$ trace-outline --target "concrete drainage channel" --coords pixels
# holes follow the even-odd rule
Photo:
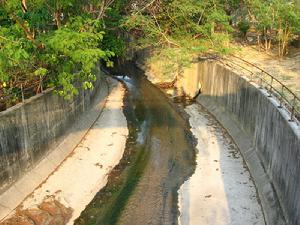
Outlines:
[[[106,224],[138,225],[147,223],[156,224],[237,224],[299,225],[299,205],[300,195],[299,190],[300,180],[297,176],[299,167],[300,131],[297,125],[289,122],[289,117],[286,111],[278,109],[276,100],[268,98],[264,90],[260,90],[243,78],[223,66],[207,60],[196,65],[196,71],[190,70],[190,76],[198,82],[188,82],[186,88],[191,92],[190,84],[197,86],[201,82],[201,94],[195,100],[210,112],[196,104],[186,107],[184,114],[157,89],[142,77],[126,76],[132,74],[142,74],[128,65],[119,78],[127,85],[126,105],[124,109],[130,130],[125,153],[118,166],[110,166],[108,185],[103,185],[94,190],[94,198],[74,223],[78,225],[93,224]],[[29,210],[18,213],[14,224],[45,224],[55,217],[58,224],[63,224],[71,218],[75,219],[83,209],[75,208],[76,213],[63,201],[58,201],[50,196],[59,196],[60,190],[50,189],[49,196],[36,204],[39,211]],[[102,160],[94,163],[99,170],[103,169]],[[199,140],[196,147],[192,133]],[[109,148],[116,142],[106,143]],[[111,115],[107,115],[103,123],[109,119]],[[111,138],[116,134],[111,129]],[[187,114],[191,127],[188,125]],[[217,124],[216,119],[223,125]],[[48,188],[43,191],[47,194]]]
[[[282,101],[273,96],[275,95],[270,96],[270,88],[265,89],[256,84],[237,70],[233,70],[224,65],[215,60],[206,58],[192,64],[191,67],[184,70],[178,87],[184,91],[189,96],[193,97],[199,93],[199,87],[201,94],[197,97],[196,101],[205,108],[224,126],[239,148],[256,185],[265,216],[266,224],[272,225],[276,224],[280,225],[287,224],[296,225],[300,224],[300,179],[298,175],[300,171],[299,151],[300,147],[300,128],[297,122],[294,113],[294,121],[290,121],[293,114],[288,108],[282,107]],[[157,68],[156,64],[148,64],[143,60],[150,54],[146,51],[139,54],[138,61],[138,66],[147,70],[145,74],[149,74],[149,78],[153,79],[153,71],[157,71],[151,68]]]
[[[108,82],[104,81],[108,90],[104,84],[94,99],[95,103],[82,119],[76,121],[76,125],[69,130],[69,134],[60,145],[42,160],[34,169],[24,176],[1,196],[1,207],[8,205],[7,211],[1,210],[2,217],[7,216],[1,224],[8,225],[28,225],[63,224],[72,224],[74,219],[78,216],[85,206],[93,197],[106,183],[108,173],[119,161],[122,156],[126,140],[127,132],[126,120],[122,113],[122,102],[124,89],[115,81],[110,78]],[[111,145],[113,140],[117,140],[116,145]],[[37,172],[40,176],[40,180],[35,177]],[[89,179],[85,180],[88,174]]]
[[[114,169],[107,186],[99,192],[81,215],[74,223],[79,225],[92,224],[101,224],[105,225],[122,224],[138,225],[145,224],[176,224],[178,216],[177,201],[178,203],[178,195],[177,191],[182,183],[193,173],[195,166],[195,156],[193,139],[187,122],[176,110],[176,108],[165,95],[142,76],[142,72],[138,70],[131,65],[126,65],[118,74],[127,87],[124,112],[127,118],[130,130],[125,152],[125,156],[118,167]]]
[[[196,104],[187,107],[185,113],[179,105],[175,106],[162,92],[145,80],[142,72],[130,65],[126,65],[126,69],[121,69],[119,78],[125,83],[128,89],[125,111],[130,129],[130,133],[125,152],[125,157],[111,175],[107,186],[99,192],[75,222],[76,225],[95,224],[119,224],[123,225],[158,224],[168,225],[173,224],[230,224],[234,225],[245,224],[265,224],[263,215],[254,184],[236,146],[226,132],[209,113]],[[197,148],[193,143],[192,132],[198,140]]]

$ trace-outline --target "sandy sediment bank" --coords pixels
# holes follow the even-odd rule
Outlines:
[[[186,111],[190,116],[191,130],[198,141],[197,148],[197,166],[194,174],[181,187],[179,191],[179,208],[180,212],[179,225],[204,225],[208,224],[229,225],[240,225],[265,224],[262,210],[257,197],[256,189],[249,173],[237,148],[232,142],[228,135],[213,118],[198,105],[196,104],[187,107]]]

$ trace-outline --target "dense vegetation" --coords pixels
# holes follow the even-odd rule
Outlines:
[[[31,92],[40,92],[46,86],[56,86],[59,94],[67,98],[78,92],[78,83],[83,88],[93,88],[92,83],[95,79],[95,68],[100,59],[109,66],[113,66],[111,57],[124,57],[130,43],[130,50],[149,47],[153,48],[159,58],[164,57],[177,66],[184,66],[193,56],[205,53],[226,54],[232,47],[231,43],[238,33],[241,39],[245,39],[248,33],[254,33],[259,46],[268,52],[273,46],[277,46],[279,56],[287,55],[289,43],[293,40],[300,39],[300,1],[270,0],[145,0],[138,1],[128,0],[0,0],[0,96],[7,94],[13,94],[15,98],[10,97],[10,101],[17,101],[20,97],[20,90],[35,84]]]
[[[133,44],[134,48],[140,49],[151,47],[154,51],[152,60],[160,60],[164,57],[164,72],[168,74],[173,71],[178,75],[181,68],[189,64],[193,56],[205,53],[212,53],[225,54],[229,52],[229,44],[233,30],[230,24],[230,18],[225,9],[233,7],[234,3],[230,4],[222,0],[208,0],[204,1],[194,0],[173,0],[171,1],[151,1],[148,5],[144,5],[134,8],[132,13],[128,16],[124,25],[129,29],[130,33],[135,34],[136,40]]]
[[[252,22],[255,27],[258,34],[258,43],[260,46],[260,37],[262,37],[264,43],[263,47],[266,51],[270,50],[272,43],[276,43],[278,46],[278,55],[281,57],[288,53],[288,45],[291,40],[296,37],[295,35],[300,33],[300,3],[298,0],[297,2],[281,0],[264,1],[258,0],[247,0],[246,3],[248,14],[244,21],[248,16],[248,21]]]
[[[96,79],[95,74],[95,66],[100,59],[105,60],[108,66],[112,65],[110,58],[119,52],[114,50],[115,46],[119,44],[117,39],[109,32],[105,33],[105,24],[109,8],[115,2],[110,0],[100,1],[58,0],[11,0],[7,1],[0,1],[0,81],[1,85],[0,94],[11,94],[16,95],[9,100],[17,100],[20,96],[20,90],[35,84],[31,92],[39,92],[43,88],[42,84],[49,86],[59,86],[58,93],[67,98],[78,92],[78,87],[74,86],[78,84],[84,88],[92,88],[92,82]],[[118,8],[115,4],[115,11],[111,10],[110,13],[114,13]]]
[[[138,8],[132,12],[127,21],[128,27],[136,33],[139,37],[138,41],[134,44],[142,48],[149,46],[156,47],[161,51],[166,51],[165,56],[171,57],[173,53],[183,53],[197,54],[205,52],[216,53],[220,54],[229,52],[230,42],[238,33],[243,39],[251,29],[255,34],[260,47],[267,51],[271,48],[272,44],[278,45],[278,54],[281,57],[287,54],[288,44],[300,34],[300,1],[272,0],[207,0],[203,1],[191,0],[173,0],[171,1],[151,1],[148,5]]]

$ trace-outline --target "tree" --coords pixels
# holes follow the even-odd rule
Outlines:
[[[225,11],[221,1],[213,0],[202,1],[194,0],[176,0],[164,1],[154,0],[140,5],[136,5],[131,9],[131,13],[126,19],[124,24],[135,36],[136,40],[134,47],[138,49],[152,46],[156,51],[156,55],[165,59],[172,64],[165,66],[173,71],[177,70],[179,75],[181,68],[190,63],[194,56],[208,52],[213,53],[223,54],[229,51],[228,45],[230,38],[229,33],[231,29],[229,22],[229,17]]]
[[[281,0],[275,0],[274,3],[274,10],[276,13],[276,23],[277,33],[278,49],[278,53],[280,57],[285,56],[288,52],[288,45],[289,43],[293,38],[295,34],[300,32],[300,9],[295,6],[295,2],[293,1],[288,2]]]
[[[107,10],[114,1],[110,0],[94,1],[96,0],[34,0],[28,1],[10,0],[10,1],[0,1],[0,82],[2,90],[9,93],[17,93],[19,89],[23,88],[47,77],[50,86],[57,86],[62,87],[57,93],[68,98],[77,93],[78,89],[74,84],[80,82],[83,88],[92,88],[92,83],[95,79],[94,69],[100,59],[105,61],[111,66],[110,58],[114,56],[114,53],[102,45],[105,27],[104,22]],[[41,88],[38,84],[35,91],[39,92]]]
[[[264,47],[267,52],[271,47],[271,43],[276,41],[278,45],[278,55],[281,57],[287,54],[287,50],[289,42],[291,41],[295,34],[299,32],[300,26],[300,10],[297,6],[295,1],[273,0],[264,1],[262,0],[246,0],[250,16],[256,27],[258,31],[262,33],[262,37],[264,38]],[[259,34],[258,40],[260,40],[260,36]],[[274,35],[271,34],[274,33]]]
[[[274,10],[272,7],[271,1],[253,0],[247,0],[246,3],[248,7],[248,11],[251,19],[255,26],[258,32],[257,39],[259,48],[261,48],[261,41],[265,42],[263,46],[266,52],[271,48],[272,39],[271,35],[274,28],[274,23],[275,17]]]

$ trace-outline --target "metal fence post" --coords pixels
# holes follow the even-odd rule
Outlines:
[[[292,108],[291,111],[291,115],[290,122],[293,122],[294,120],[295,110],[296,100],[296,96],[294,95],[293,103],[291,104]]]
[[[21,90],[22,102],[24,102],[25,101],[23,89],[23,85],[21,83]]]
[[[263,80],[261,72],[259,78],[260,79],[259,88],[262,89],[263,89]]]
[[[43,80],[41,76],[40,77],[40,82],[41,94],[43,91]]]
[[[272,87],[273,83],[273,77],[271,77],[271,81],[269,85],[270,85],[270,87],[268,91],[269,94],[268,97],[272,97],[272,93],[273,85]]]
[[[283,108],[283,97],[284,93],[283,89],[284,91],[284,87],[285,86],[281,85],[281,89],[280,100],[280,106],[279,104],[278,108]]]

